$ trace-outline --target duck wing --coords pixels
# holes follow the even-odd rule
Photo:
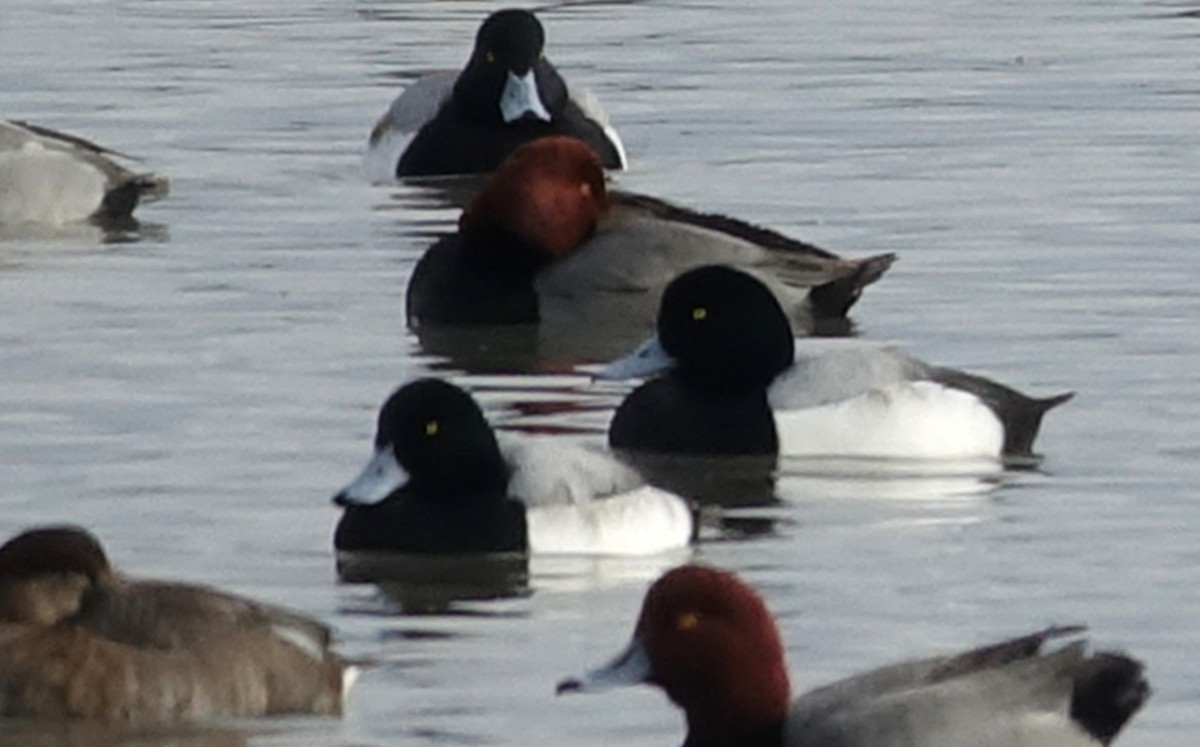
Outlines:
[[[585,505],[593,500],[625,492],[639,487],[643,481],[636,472],[599,447],[568,442],[561,437],[509,433],[497,431],[497,440],[510,471],[509,494],[531,508],[544,506]]]
[[[767,251],[781,278],[789,285],[822,289],[813,300],[819,316],[842,316],[858,297],[864,287],[878,280],[897,258],[891,253],[860,259],[847,259],[813,244],[790,237],[778,232],[731,216],[694,210],[651,196],[613,190],[609,195],[614,206],[642,211],[660,220],[691,226],[745,242]],[[712,261],[723,261],[715,257]]]
[[[934,368],[892,345],[853,339],[804,338],[796,340],[794,364],[772,382],[767,395],[774,410],[804,409],[846,400],[902,382],[928,379]]]
[[[427,74],[408,85],[400,95],[395,98],[383,116],[378,120],[369,137],[369,144],[374,146],[390,133],[414,133],[435,116],[446,99],[451,95],[459,71],[451,70],[438,70]]]
[[[609,197],[613,204],[637,208],[664,220],[688,224],[729,235],[766,248],[809,255],[825,259],[841,259],[838,255],[809,243],[794,239],[776,231],[725,215],[698,211],[658,198],[643,194],[612,190]]]
[[[103,147],[94,142],[78,136],[20,120],[11,120],[6,123],[29,132],[23,139],[13,128],[0,128],[0,143],[6,150],[12,143],[19,143],[18,147],[36,140],[45,145],[57,144],[60,149],[86,151],[94,154],[117,157],[136,162],[140,159],[124,153]]]
[[[178,649],[237,634],[256,633],[285,639],[319,660],[330,643],[332,635],[327,627],[303,615],[278,607],[253,601],[204,586],[147,580],[107,584],[90,591],[73,621],[111,640],[133,646],[161,649]]]

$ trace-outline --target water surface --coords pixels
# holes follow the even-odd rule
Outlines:
[[[634,162],[619,185],[749,219],[855,257],[894,250],[902,258],[853,313],[864,338],[900,341],[923,358],[984,374],[1039,395],[1077,389],[1079,397],[1046,419],[1041,470],[987,476],[864,473],[845,465],[784,462],[776,485],[735,531],[699,546],[696,557],[740,572],[763,590],[781,622],[798,688],[906,656],[979,643],[1053,623],[1090,622],[1099,643],[1127,648],[1147,661],[1157,694],[1120,744],[1191,747],[1200,729],[1197,476],[1200,471],[1200,302],[1197,41],[1200,7],[1182,2],[856,0],[837,3],[675,1],[563,3],[543,9],[554,63],[604,100]],[[404,379],[434,370],[476,390],[496,423],[598,441],[620,392],[551,365],[542,377],[510,376],[509,346],[493,343],[498,362],[456,359],[404,329],[403,288],[414,263],[436,233],[451,229],[457,210],[421,187],[368,184],[359,171],[366,134],[403,83],[427,70],[461,65],[480,18],[496,6],[480,2],[86,2],[14,0],[6,4],[0,36],[3,113],[94,138],[173,178],[171,198],[141,211],[141,229],[109,240],[87,227],[0,236],[0,455],[4,537],[31,523],[72,520],[95,529],[125,569],[219,585],[307,611],[331,623],[348,655],[371,660],[342,721],[296,719],[143,739],[138,745],[678,744],[682,723],[662,697],[646,690],[555,700],[554,681],[605,659],[625,642],[646,584],[679,557],[629,561],[535,559],[526,578],[495,598],[459,602],[446,614],[414,615],[388,588],[336,582],[330,538],[337,514],[327,499],[367,458],[376,407]],[[115,737],[37,725],[8,729],[0,744],[113,744]],[[746,502],[735,480],[728,503]]]

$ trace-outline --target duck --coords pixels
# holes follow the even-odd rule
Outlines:
[[[640,683],[658,685],[686,714],[688,747],[799,747],[803,745],[836,745],[840,747],[1035,747],[1098,747],[1109,745],[1151,694],[1141,662],[1121,652],[1087,652],[1083,626],[1056,627],[958,653],[908,661],[879,668],[809,691],[792,702],[781,637],[766,604],[754,589],[731,572],[700,565],[686,565],[666,572],[648,589],[630,645],[608,665],[557,683],[557,693],[591,692]],[[1056,651],[1045,651],[1047,642],[1075,637]]]
[[[116,224],[131,220],[133,211],[140,203],[158,200],[169,192],[169,180],[153,174],[133,172],[118,163],[115,158],[131,158],[74,135],[22,121],[0,120],[0,226],[31,223],[57,225],[86,221],[103,225]]]
[[[821,319],[843,319],[865,287],[879,279],[896,258],[892,253],[861,259],[843,259],[830,252],[733,218],[697,212],[653,197],[608,189],[600,160],[589,148],[573,138],[552,135],[521,146],[493,173],[461,214],[457,232],[438,239],[420,258],[407,285],[406,308],[409,326],[536,323],[574,327],[577,338],[579,325],[637,326],[636,340],[651,328],[662,290],[679,272],[713,262],[734,265],[758,276],[783,298],[798,329],[812,331]]]
[[[490,14],[478,29],[472,54],[461,72],[436,71],[418,79],[396,99],[371,131],[365,163],[369,174],[379,170],[374,164],[381,164],[399,178],[463,175],[490,172],[520,144],[547,134],[561,134],[576,137],[594,151],[606,169],[624,169],[627,163],[624,145],[596,96],[583,89],[577,98],[545,54],[545,30],[533,12],[521,9],[503,9]]]
[[[344,510],[333,536],[338,553],[373,552],[436,555],[492,553],[610,555],[649,555],[687,548],[695,534],[693,511],[684,498],[641,483],[638,474],[602,451],[565,443],[561,438],[549,436],[498,439],[473,396],[452,383],[431,376],[402,385],[384,402],[378,417],[374,453],[361,474],[332,498]]]
[[[735,268],[711,264],[681,274],[665,289],[657,319],[657,333],[630,354],[595,373],[598,379],[651,378],[622,399],[608,427],[609,445],[618,450],[695,455],[767,454],[786,456],[860,457],[890,459],[1003,460],[1016,465],[1039,459],[1032,449],[1045,412],[1073,398],[1070,392],[1038,400],[975,374],[928,364],[894,346],[856,339],[795,339],[781,304],[761,281]]]
[[[199,585],[131,578],[113,569],[99,540],[86,529],[71,525],[49,525],[27,529],[0,546],[0,715],[41,719],[150,724],[287,714],[340,715],[355,671],[331,651],[331,634],[327,627],[301,614]]]

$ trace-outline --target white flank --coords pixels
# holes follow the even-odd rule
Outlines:
[[[1018,733],[1021,740],[1018,744],[1030,747],[1100,747],[1101,743],[1081,729],[1064,714],[1046,712],[1031,714],[1022,719]]]
[[[628,168],[628,159],[623,143],[615,129],[611,124],[609,116],[596,95],[589,89],[584,88],[577,97],[573,90],[570,95],[572,100],[576,103],[587,118],[596,122],[602,127],[603,131],[618,153],[619,161],[619,167],[623,169]]]
[[[686,503],[676,495],[648,486],[630,492],[594,500],[584,505],[545,506],[530,509],[527,514],[530,549],[536,554],[626,555],[649,555],[687,547],[692,535],[692,514]]]
[[[362,174],[371,184],[384,184],[396,181],[396,167],[402,154],[413,138],[415,132],[404,132],[392,129],[385,120],[380,120],[373,131],[362,161]]]
[[[343,701],[347,699],[351,690],[361,673],[361,667],[353,665],[347,665],[343,668],[341,692]]]
[[[912,459],[956,459],[999,458],[1003,444],[1003,427],[994,413],[973,395],[932,382],[918,381],[891,385],[842,401],[816,407],[775,411],[775,416],[780,438],[780,452],[787,456],[843,456]]]
[[[19,149],[0,152],[0,224],[37,223],[60,224],[86,220],[100,207],[106,190],[107,178],[97,167],[64,151],[48,149],[36,142],[29,142]]]

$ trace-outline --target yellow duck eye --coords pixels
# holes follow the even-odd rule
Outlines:
[[[676,629],[681,632],[686,632],[695,629],[700,623],[700,617],[698,613],[688,611],[680,614],[676,620]]]
[[[439,421],[435,420],[431,420],[425,424],[424,429],[426,436],[434,436],[438,434],[440,429]]]
[[[707,318],[708,312],[705,307],[697,307],[692,310],[692,319],[695,321],[702,321]]]

